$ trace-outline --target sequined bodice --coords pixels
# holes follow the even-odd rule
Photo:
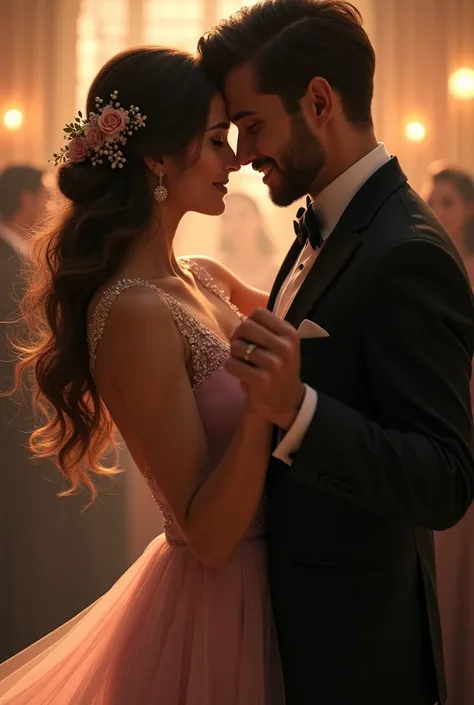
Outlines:
[[[90,369],[93,375],[97,357],[97,348],[104,331],[105,326],[110,309],[115,299],[124,291],[132,287],[145,287],[155,291],[167,301],[174,320],[180,332],[188,341],[191,352],[191,360],[193,373],[192,384],[194,391],[223,364],[229,355],[229,345],[200,321],[184,306],[172,296],[147,280],[136,278],[134,279],[122,279],[104,291],[96,307],[87,331]],[[221,288],[217,286],[212,278],[204,268],[189,260],[184,260],[200,283],[228,305],[236,314],[240,318],[244,318]]]
[[[238,424],[243,410],[244,398],[239,382],[225,371],[224,364],[230,353],[229,344],[217,335],[200,321],[184,306],[165,291],[144,279],[122,279],[104,292],[97,305],[88,328],[88,339],[90,359],[90,368],[93,375],[97,357],[97,349],[105,327],[110,308],[117,297],[124,291],[132,287],[147,287],[157,292],[168,304],[175,323],[181,334],[188,342],[191,353],[192,376],[191,381],[206,438],[211,467],[216,467],[224,455],[231,441]],[[184,541],[173,521],[162,496],[151,475],[145,469],[143,473],[153,495],[159,505],[164,517],[164,528],[168,539],[172,544],[183,545]],[[193,262],[185,260],[197,280],[206,288],[230,306],[239,318],[243,317],[224,292],[219,288],[206,270]],[[252,538],[263,534],[262,511],[258,516],[250,529],[248,537]]]

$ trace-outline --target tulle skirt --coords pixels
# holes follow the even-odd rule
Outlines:
[[[243,541],[224,568],[204,567],[187,547],[169,544],[163,535],[152,542],[141,557],[101,599],[65,625],[0,666],[0,705],[284,705],[283,684],[267,582],[265,543],[261,540]]]

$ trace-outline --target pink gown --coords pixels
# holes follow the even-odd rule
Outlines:
[[[164,515],[165,533],[152,541],[143,554],[107,593],[89,608],[65,625],[0,666],[0,705],[284,705],[283,683],[267,582],[264,526],[260,512],[226,565],[217,569],[204,566],[189,549],[166,507],[159,490],[148,476],[150,488]],[[238,382],[224,371],[223,364],[229,353],[229,347],[167,293],[157,290],[167,301],[177,326],[190,343],[193,366],[193,387],[213,467],[217,464],[229,445],[243,409],[243,395]],[[103,294],[89,330],[89,338],[92,367],[110,306],[119,293],[130,286],[156,287],[143,280],[124,280]],[[204,270],[192,264],[191,268],[201,284],[229,303]]]

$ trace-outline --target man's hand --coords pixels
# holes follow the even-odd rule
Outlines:
[[[240,380],[248,395],[250,403],[264,418],[283,429],[288,430],[294,422],[305,395],[305,388],[300,378],[300,343],[297,331],[288,323],[282,320],[266,309],[258,308],[234,332],[231,344],[231,356],[226,364],[226,370]]]

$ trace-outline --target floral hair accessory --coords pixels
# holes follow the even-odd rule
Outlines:
[[[123,108],[118,101],[118,91],[114,91],[110,96],[110,102],[104,106],[103,99],[96,97],[96,106],[97,112],[90,112],[87,120],[80,111],[74,122],[64,126],[64,138],[68,143],[50,160],[56,166],[65,162],[77,163],[90,159],[94,166],[108,162],[112,168],[122,168],[126,161],[121,148],[127,144],[127,140],[140,128],[145,127],[146,116],[142,116],[138,106],[131,106],[127,109]]]

